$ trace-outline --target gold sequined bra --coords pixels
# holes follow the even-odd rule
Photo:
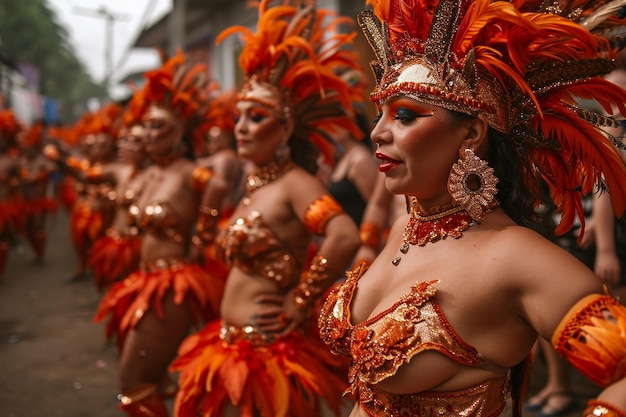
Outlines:
[[[346,391],[356,395],[362,409],[372,416],[401,416],[405,415],[426,416],[498,416],[504,408],[509,389],[506,377],[492,379],[462,391],[450,392],[422,392],[414,394],[392,394],[378,389],[375,384],[395,374],[399,367],[421,352],[432,350],[439,352],[457,362],[467,366],[488,368],[490,363],[481,358],[476,350],[461,339],[444,316],[434,297],[436,281],[418,282],[391,307],[361,323],[354,325],[350,324],[350,306],[358,280],[366,270],[361,264],[347,274],[346,281],[331,292],[324,305],[319,318],[320,334],[334,353],[346,355],[352,358],[349,371],[350,388]]]
[[[235,266],[246,273],[259,275],[277,284],[278,287],[283,289],[293,287],[298,281],[303,266],[304,253],[298,254],[288,249],[287,245],[278,239],[272,230],[266,225],[258,211],[254,211],[244,218],[239,218],[222,231],[217,240],[218,251],[223,260],[230,266]]]

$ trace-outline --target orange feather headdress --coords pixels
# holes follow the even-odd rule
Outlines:
[[[249,95],[252,83],[258,83],[275,93],[276,101],[271,104],[279,118],[291,118],[294,122],[294,137],[310,141],[320,150],[326,161],[333,162],[334,145],[328,138],[328,134],[333,132],[340,126],[348,129],[358,138],[358,129],[353,121],[352,101],[362,101],[357,92],[351,91],[348,84],[337,72],[350,68],[357,69],[355,54],[344,47],[352,42],[355,32],[345,34],[338,32],[340,25],[353,22],[347,18],[336,17],[329,11],[317,9],[313,1],[291,1],[269,8],[269,0],[262,0],[259,5],[259,20],[256,34],[241,25],[224,30],[217,39],[218,44],[226,37],[235,33],[241,33],[245,44],[239,59],[240,66],[246,77],[245,84],[240,94],[240,99],[253,99]]]
[[[191,122],[202,119],[207,110],[209,89],[209,79],[207,66],[203,64],[194,64],[188,61],[179,49],[176,55],[170,58],[159,68],[145,73],[146,82],[142,91],[145,100],[148,105],[155,105],[169,108],[186,122]]]
[[[185,124],[185,128],[194,147],[204,139],[200,128],[207,111],[209,102],[209,96],[211,89],[208,67],[203,64],[193,63],[186,58],[180,49],[177,54],[166,61],[160,68],[145,73],[146,82],[143,87],[141,95],[138,99],[142,101],[139,105],[148,107],[154,105],[170,109],[173,113],[180,117]]]
[[[10,143],[15,141],[19,132],[23,130],[23,126],[14,113],[12,109],[8,109],[0,111],[0,132]]]
[[[374,9],[359,13],[358,20],[376,55],[376,60],[371,64],[377,83],[370,97],[379,104],[395,95],[405,95],[420,101],[468,114],[484,114],[492,128],[507,135],[511,146],[523,150],[531,165],[550,187],[551,195],[563,215],[556,232],[563,233],[571,228],[576,215],[583,220],[581,194],[590,193],[597,185],[610,191],[615,212],[620,216],[626,209],[626,168],[619,155],[618,142],[601,128],[614,125],[616,120],[577,107],[577,99],[595,99],[608,115],[616,111],[626,115],[626,91],[603,79],[614,67],[615,50],[606,32],[625,24],[626,19],[617,17],[614,12],[626,2],[575,0],[550,1],[546,0],[367,0]],[[530,185],[538,179],[523,178]]]

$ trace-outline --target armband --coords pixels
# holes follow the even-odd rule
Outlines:
[[[306,229],[310,232],[317,235],[323,235],[326,224],[334,217],[345,212],[343,209],[330,195],[323,195],[312,202],[305,211],[303,223]]]
[[[196,232],[192,239],[192,243],[197,246],[203,246],[213,241],[215,236],[215,230],[219,221],[219,210],[215,208],[204,206],[200,207],[200,212],[196,226]]]
[[[555,331],[551,341],[555,349],[586,377],[593,382],[604,387],[616,381],[626,377],[626,307],[622,306],[613,298],[607,295],[593,294],[582,299],[567,313]]]
[[[208,169],[200,167],[196,167],[192,172],[191,183],[191,188],[195,191],[201,193],[204,191],[208,182],[212,176],[212,171]]]
[[[366,221],[361,223],[359,230],[360,243],[364,246],[366,246],[378,251],[380,242],[379,237],[380,233],[377,226],[374,223]]]
[[[88,160],[84,159],[80,159],[76,157],[72,156],[69,156],[66,160],[65,162],[68,167],[82,172],[86,171],[89,168],[90,164]]]
[[[619,409],[615,406],[606,402],[593,399],[588,402],[586,407],[583,413],[583,417],[626,417],[626,411]]]
[[[103,170],[101,165],[94,165],[94,166],[87,168],[85,172],[85,179],[89,182],[93,183],[102,181],[103,179]]]
[[[315,302],[334,280],[335,275],[327,268],[328,260],[320,255],[316,255],[312,260],[309,268],[304,274],[298,285],[294,291],[296,305],[302,309],[307,309],[312,306]]]

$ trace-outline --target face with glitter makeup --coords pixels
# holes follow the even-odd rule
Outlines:
[[[169,109],[157,106],[151,106],[146,112],[142,118],[142,123],[145,130],[143,135],[145,148],[149,155],[162,156],[167,155],[173,152],[178,146],[182,140],[183,133],[183,125],[181,120]]]
[[[237,141],[238,155],[252,162],[258,166],[262,166],[274,161],[278,147],[287,143],[291,132],[288,122],[278,117],[276,113],[273,96],[270,91],[257,84],[250,90],[255,94],[247,94],[245,99],[241,100],[237,103],[237,119],[235,127],[235,134]]]
[[[453,123],[452,113],[445,109],[432,105],[421,103],[405,96],[395,96],[383,103],[371,134],[372,139],[377,145],[376,157],[381,161],[379,168],[386,176],[386,186],[392,193],[413,195],[420,199],[440,201],[442,205],[451,202],[447,189],[447,182],[451,167],[458,158],[460,148],[468,132],[467,122]]]
[[[118,146],[118,154],[123,161],[130,164],[137,165],[144,161],[146,157],[146,152],[144,146],[144,138],[145,130],[141,124],[135,124],[128,128],[124,127],[120,133],[120,136]]]
[[[92,161],[103,161],[112,157],[115,151],[115,142],[113,137],[106,133],[99,133],[95,134],[88,134],[85,139],[85,144],[87,147],[89,156]]]

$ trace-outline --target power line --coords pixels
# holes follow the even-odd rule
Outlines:
[[[116,21],[128,20],[131,16],[124,14],[119,14],[108,11],[104,6],[101,6],[97,9],[89,9],[78,7],[74,7],[74,12],[82,15],[100,18],[105,20],[106,24],[105,28],[106,32],[105,41],[105,72],[104,83],[108,93],[109,83],[113,68],[112,66],[113,54],[113,26]]]
[[[148,22],[152,14],[154,8],[158,0],[150,0],[150,1],[142,16],[139,26],[139,35],[147,26]],[[132,44],[125,49],[123,54],[117,62],[114,68],[119,68],[123,66],[126,62],[129,56],[132,49],[134,48]]]

